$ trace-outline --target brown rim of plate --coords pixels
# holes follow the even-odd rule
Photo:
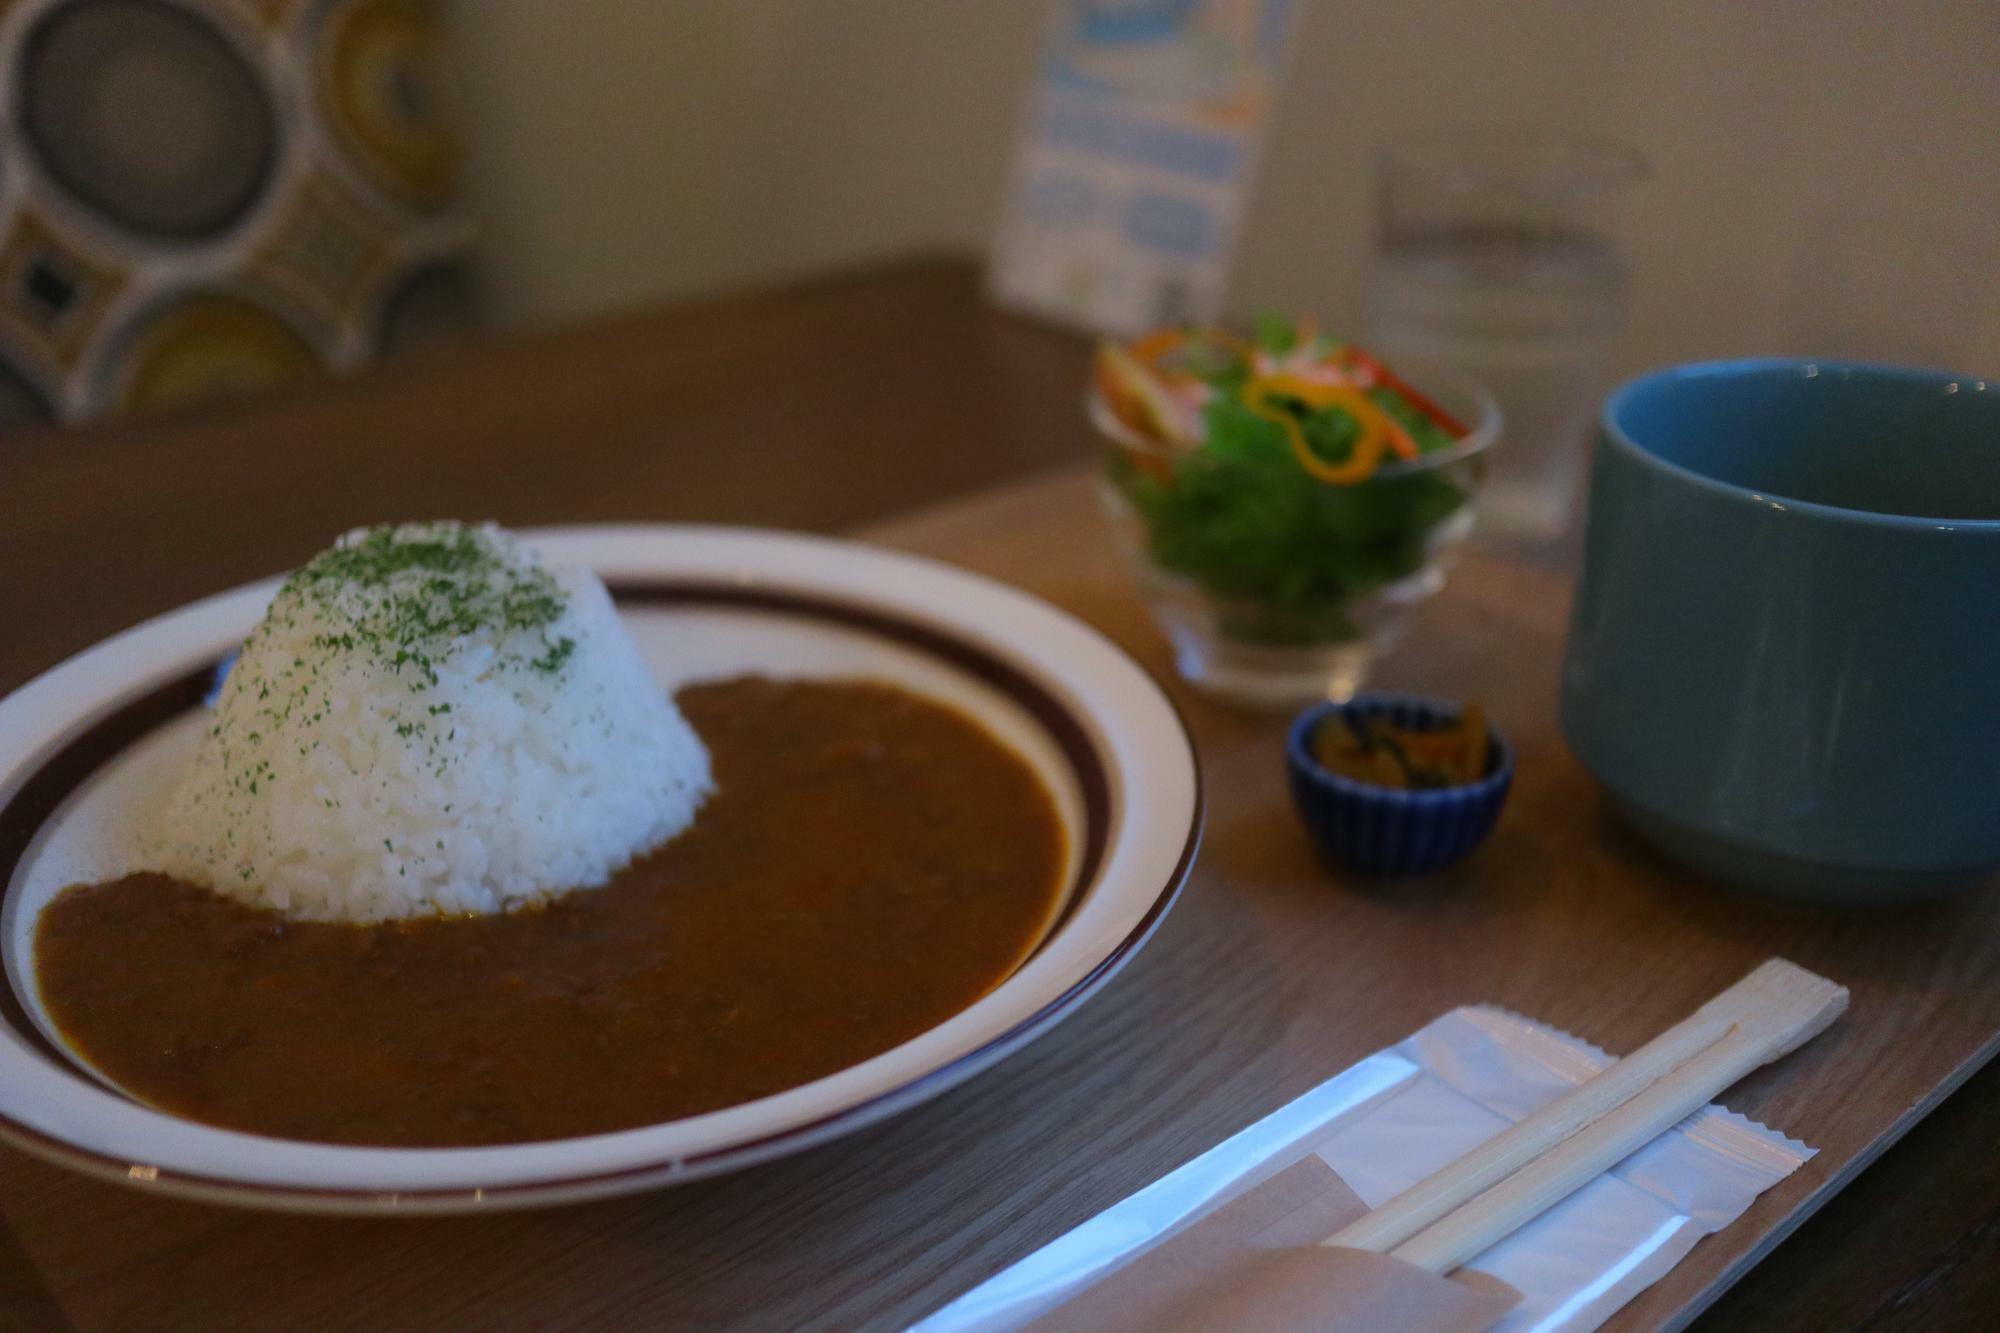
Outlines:
[[[670,1157],[599,1173],[501,1185],[412,1189],[275,1185],[152,1167],[77,1146],[0,1114],[0,1137],[52,1160],[101,1175],[110,1174],[169,1189],[178,1186],[222,1196],[303,1203],[480,1202],[601,1187],[620,1180],[669,1173],[708,1174],[765,1159],[787,1141],[813,1142],[851,1121],[855,1126],[919,1103],[957,1083],[1075,1008],[1146,942],[1184,886],[1199,845],[1206,806],[1199,763],[1194,764],[1194,805],[1181,855],[1158,895],[1125,938],[1064,991],[1007,1030],[933,1070],[832,1113],[755,1139],[683,1157]],[[1056,936],[1083,900],[1102,863],[1108,840],[1111,794],[1104,762],[1077,717],[1028,674],[986,649],[926,623],[849,602],[800,592],[691,581],[611,580],[611,592],[620,604],[726,607],[817,619],[911,645],[995,687],[1034,717],[1061,749],[1077,779],[1084,802],[1084,846],[1063,906],[1016,972]],[[90,776],[146,733],[200,703],[213,680],[214,663],[129,700],[67,742],[28,776],[0,812],[0,888],[10,884],[29,843],[58,806]],[[0,984],[0,1020],[70,1077],[79,1077],[76,1058],[51,1044],[21,1006],[12,984]],[[1194,740],[1177,705],[1143,665],[1107,638],[1105,642],[1158,687],[1193,757]],[[563,1142],[545,1139],[513,1148]]]

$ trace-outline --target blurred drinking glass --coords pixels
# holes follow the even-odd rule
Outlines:
[[[1479,528],[1486,537],[1527,549],[1553,547],[1569,530],[1596,406],[1611,377],[1613,346],[1626,306],[1626,270],[1610,233],[1611,213],[1619,195],[1647,172],[1643,156],[1617,143],[1544,132],[1475,130],[1406,140],[1378,152],[1375,237],[1366,284],[1366,341],[1391,365],[1406,357],[1444,360],[1487,386],[1500,404],[1506,425],[1479,502]]]

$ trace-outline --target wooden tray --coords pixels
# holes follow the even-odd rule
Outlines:
[[[0,1294],[34,1287],[36,1270],[60,1276],[59,1300],[13,1306],[27,1327],[252,1323],[351,1327],[689,1325],[892,1328],[924,1313],[1364,1055],[1461,1002],[1499,1002],[1621,1052],[1672,1022],[1765,956],[1780,953],[1853,988],[1853,1009],[1834,1032],[1732,1092],[1728,1104],[1817,1146],[1821,1154],[1622,1313],[1613,1328],[1681,1324],[1993,1052],[2000,1019],[2000,897],[1989,893],[1908,912],[1841,913],[1770,904],[1709,888],[1658,861],[1614,824],[1555,732],[1553,709],[1568,584],[1547,573],[1472,556],[1378,680],[1385,686],[1484,700],[1520,753],[1516,793],[1493,842],[1461,872],[1443,881],[1366,892],[1322,870],[1287,805],[1279,719],[1225,712],[1173,686],[1199,740],[1211,802],[1206,844],[1190,887],[1151,945],[1107,990],[1044,1040],[937,1102],[813,1153],[683,1189],[537,1213],[390,1223],[266,1217],[158,1199],[86,1180],[9,1153],[0,1159],[7,1232],[0,1231]],[[1167,678],[1167,656],[1110,549],[1088,476],[1067,472],[863,533],[1016,581],[1099,624]]]
[[[969,1092],[1038,1106],[1031,1084],[1063,1077],[1084,1085],[1045,1093],[1016,1163],[969,1155],[963,1169],[999,1177],[987,1218],[956,1231],[965,1256],[927,1295],[966,1285],[1343,1067],[1458,1004],[1489,1000],[1573,1032],[1615,1053],[1631,1049],[1770,954],[1784,955],[1853,989],[1849,1015],[1810,1047],[1736,1086],[1725,1104],[1818,1147],[1816,1157],[1624,1310],[1609,1328],[1683,1325],[1992,1054],[2000,1040],[2000,894],[1987,892],[1907,910],[1838,911],[1775,903],[1713,887],[1664,862],[1617,824],[1558,734],[1554,711],[1570,584],[1556,574],[1473,554],[1375,681],[1385,687],[1483,701],[1520,756],[1516,788],[1494,839],[1469,864],[1433,882],[1364,889],[1320,867],[1289,807],[1282,758],[1282,721],[1222,709],[1172,682],[1199,744],[1210,798],[1207,837],[1189,890],[1145,956],[1065,1032]],[[1108,547],[1089,477],[1070,472],[877,531],[888,543],[956,560],[1034,590],[1097,623],[1169,679],[1169,658]]]

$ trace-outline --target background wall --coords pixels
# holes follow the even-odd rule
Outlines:
[[[1655,167],[1627,214],[1636,282],[1625,364],[1761,351],[1877,356],[2000,373],[2000,18],[1991,0],[1640,3],[1303,0],[1293,62],[1250,211],[1231,304],[1242,312],[1269,305],[1352,316],[1368,229],[1368,147],[1388,135],[1452,121],[1545,122],[1622,138],[1647,151]],[[586,0],[460,0],[455,17],[473,156],[472,187],[501,318],[518,324],[762,283],[917,248],[981,249],[992,227],[1041,10],[1026,0],[731,0],[727,5]]]

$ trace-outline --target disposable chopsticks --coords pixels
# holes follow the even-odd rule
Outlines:
[[[1827,1028],[1847,1006],[1848,990],[1789,962],[1773,958],[1652,1041],[1329,1238],[1324,1244],[1383,1252],[1437,1274],[1450,1272],[1701,1107],[1752,1070],[1783,1056]]]

